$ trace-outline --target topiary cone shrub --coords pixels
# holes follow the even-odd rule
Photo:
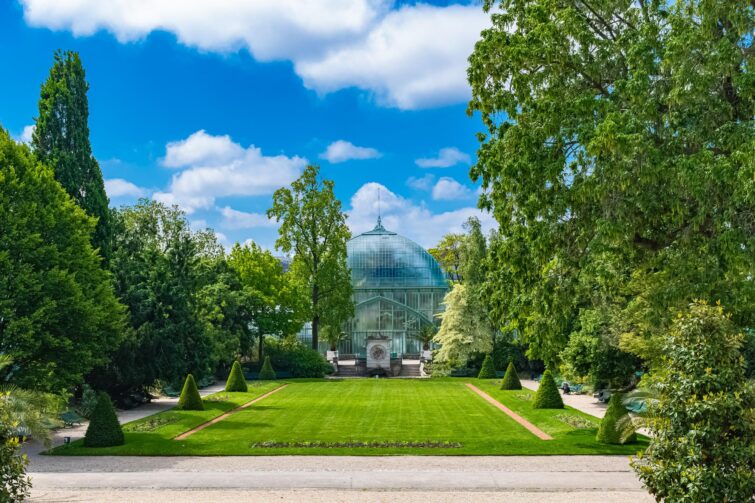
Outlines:
[[[501,390],[521,390],[522,386],[515,368],[513,361],[510,361],[501,384]]]
[[[90,422],[86,431],[84,442],[85,447],[106,447],[124,445],[124,435],[113,406],[109,396],[104,392],[99,395],[98,400],[91,415]]]
[[[185,381],[178,403],[177,408],[181,410],[204,410],[204,406],[195,381],[192,374],[188,374]]]
[[[546,370],[543,374],[534,400],[533,401],[532,407],[538,409],[559,409],[564,407],[563,401],[561,397],[557,386],[550,370]]]
[[[271,365],[269,356],[266,356],[263,363],[262,367],[259,373],[259,380],[272,380],[276,379],[276,374]]]
[[[248,388],[240,363],[238,361],[234,361],[225,387],[225,392],[246,392]]]
[[[608,444],[620,444],[631,443],[636,440],[636,435],[633,427],[629,421],[628,412],[622,403],[622,395],[618,393],[612,395],[605,415],[600,424],[596,437],[597,441]]]
[[[486,354],[479,372],[478,375],[478,379],[492,379],[496,378],[496,373],[494,364],[490,354]]]

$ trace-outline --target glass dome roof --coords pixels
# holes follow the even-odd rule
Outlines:
[[[351,239],[347,244],[348,265],[351,270],[353,288],[429,287],[434,288],[449,288],[446,276],[438,263],[424,248],[410,240],[393,232],[386,230],[379,219],[376,227]]]

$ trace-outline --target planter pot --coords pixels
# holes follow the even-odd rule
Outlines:
[[[332,361],[337,359],[338,357],[338,351],[334,351],[328,350],[326,353],[326,358],[328,361]]]

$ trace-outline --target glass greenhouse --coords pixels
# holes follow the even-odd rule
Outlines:
[[[379,220],[374,229],[354,237],[347,243],[348,265],[351,270],[355,307],[355,317],[345,325],[345,330],[349,336],[339,346],[339,352],[364,356],[368,338],[387,339],[392,358],[400,358],[405,354],[417,354],[423,349],[418,337],[420,328],[425,325],[437,324],[436,314],[442,310],[442,301],[448,289],[448,282],[444,272],[436,260],[423,248],[411,240],[385,229]],[[312,335],[305,330],[302,334],[304,340]],[[324,352],[328,345],[322,341],[320,349]]]

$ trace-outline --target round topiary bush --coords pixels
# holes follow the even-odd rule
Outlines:
[[[90,422],[86,431],[83,444],[87,447],[106,447],[124,445],[124,435],[120,424],[117,418],[112,402],[107,394],[103,392],[99,395],[98,400],[91,414]]]
[[[596,437],[597,441],[608,444],[622,444],[634,442],[636,439],[634,428],[628,416],[628,412],[622,403],[622,395],[618,393],[612,395],[605,415],[600,424]]]
[[[478,379],[492,379],[496,378],[496,373],[493,361],[490,354],[487,354],[484,359],[482,365],[478,374]]]
[[[232,368],[226,383],[225,390],[227,392],[246,392],[248,388],[240,363],[238,361],[234,361]]]
[[[185,410],[204,410],[204,406],[195,381],[192,374],[188,374],[185,381],[177,406],[178,409]]]
[[[538,409],[559,409],[564,407],[563,401],[550,370],[546,370],[543,374],[534,400],[533,401],[532,407]]]
[[[510,361],[503,379],[500,389],[505,390],[521,390],[522,386],[513,362],[514,361]]]
[[[266,356],[261,369],[259,373],[259,380],[272,380],[276,379],[276,374],[271,365],[269,356]]]

